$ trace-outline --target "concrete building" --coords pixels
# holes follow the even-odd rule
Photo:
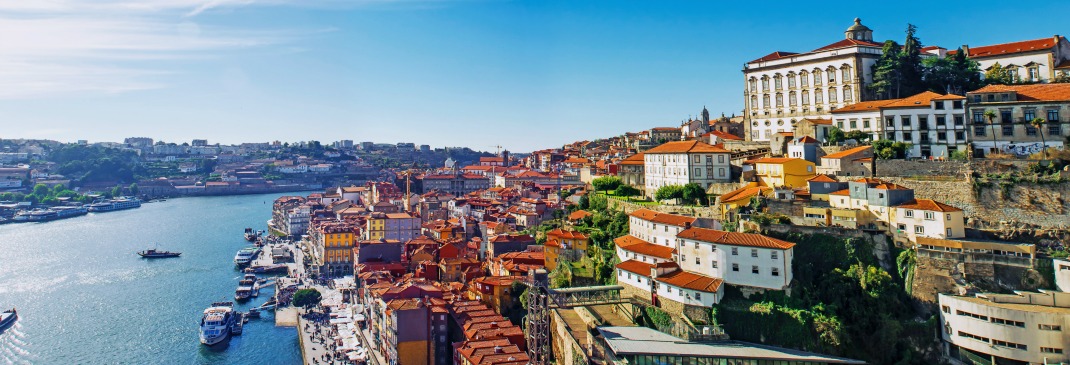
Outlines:
[[[658,188],[670,185],[678,185],[682,186],[691,183],[696,183],[707,189],[712,183],[729,182],[731,178],[731,151],[697,141],[673,141],[658,146],[644,152],[644,173],[645,193],[647,197],[653,198]]]
[[[825,155],[821,157],[821,162],[817,168],[817,173],[820,174],[842,176],[869,176],[871,171],[870,168],[866,163],[872,163],[872,161],[866,159],[872,159],[873,155],[873,150],[872,146],[860,146]]]
[[[637,153],[626,158],[619,163],[620,169],[618,174],[624,184],[634,187],[640,190],[641,194],[645,189],[645,182],[644,178],[645,170],[644,156],[643,153]]]
[[[974,296],[958,296],[939,294],[941,336],[946,356],[955,363],[974,364],[1055,364],[1069,362],[1070,339],[1070,293],[1046,292],[1018,292],[1011,294],[978,294]]]
[[[1053,37],[977,47],[963,46],[969,58],[978,62],[982,73],[989,70],[997,64],[1006,69],[1013,79],[1025,82],[1037,82],[1044,83],[1049,82],[1059,77],[1070,77],[1070,44],[1065,37],[1054,35]]]
[[[367,216],[363,238],[364,240],[395,240],[405,242],[414,238],[420,234],[421,226],[419,217],[414,217],[406,213],[373,213]]]
[[[806,135],[794,139],[788,143],[787,152],[787,157],[802,159],[810,162],[815,165],[820,162],[820,157],[824,156],[825,152],[821,147],[821,143],[813,137]]]
[[[1042,145],[1057,148],[1062,147],[1066,138],[1070,133],[1070,84],[1057,84],[1011,85],[989,85],[977,90],[967,93],[970,131],[975,155],[981,156],[987,153],[998,152],[1022,156],[1040,152]],[[1028,122],[1036,118],[1043,118],[1046,122],[1039,130]],[[986,112],[994,113],[995,117],[989,121]]]
[[[856,18],[853,24],[844,33],[844,39],[804,53],[776,51],[747,63],[743,68],[744,78],[745,115],[748,121],[748,140],[767,141],[777,132],[792,132],[798,121],[805,118],[828,119],[831,111],[845,105],[871,99],[865,91],[872,80],[871,67],[881,55],[881,44],[873,40],[873,31]]]
[[[856,131],[866,132],[873,140],[884,139],[911,144],[911,149],[907,151],[907,157],[927,157],[949,158],[952,151],[965,151],[967,144],[967,129],[965,121],[965,97],[951,94],[946,95],[928,91],[904,98],[863,102],[848,105],[832,112],[834,125],[845,132]]]
[[[764,236],[759,234],[739,233],[692,227],[680,233],[678,246],[679,258],[678,263],[683,270],[710,277],[718,278],[731,285],[760,289],[783,290],[788,288],[792,280],[793,243]]]
[[[799,158],[777,157],[779,158],[762,158],[754,161],[755,171],[755,176],[760,186],[773,188],[786,187],[803,187],[807,185],[806,181],[812,178],[816,175],[814,162]]]
[[[1055,271],[1055,283],[1058,290],[1065,292],[1070,293],[1070,260],[1057,258],[1053,260],[1053,267]]]

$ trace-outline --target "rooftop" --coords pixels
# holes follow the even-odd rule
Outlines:
[[[698,141],[670,141],[648,150],[643,153],[648,154],[658,154],[681,153],[730,153],[731,151]]]
[[[739,359],[795,361],[808,361],[817,363],[840,364],[866,364],[862,361],[842,358],[795,350],[736,341],[721,341],[709,343],[699,343],[691,342],[645,327],[606,326],[597,328],[611,351],[617,355],[657,355],[680,356],[696,356]]]
[[[729,232],[703,228],[692,227],[679,233],[676,237],[696,240],[718,244],[767,248],[780,249],[790,249],[796,245],[793,243],[765,236],[760,234]]]

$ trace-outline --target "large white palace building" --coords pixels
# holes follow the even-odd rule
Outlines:
[[[856,18],[853,25],[846,30],[844,39],[809,52],[799,53],[777,51],[746,64],[743,70],[745,78],[745,96],[748,140],[767,141],[777,132],[793,132],[795,123],[804,118],[819,119],[830,119],[832,110],[866,99],[865,87],[872,81],[871,69],[881,55],[882,44],[873,41],[871,29],[861,24],[860,19]]]

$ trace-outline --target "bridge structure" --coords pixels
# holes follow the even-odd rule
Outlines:
[[[540,269],[529,271],[529,277],[522,282],[529,287],[527,293],[527,316],[525,317],[527,341],[527,349],[530,359],[530,364],[537,365],[544,365],[550,363],[552,350],[551,343],[550,312],[554,309],[601,305],[627,304],[650,305],[650,303],[630,298],[622,298],[620,293],[625,287],[618,285],[592,286],[555,289],[549,287],[549,280],[547,270]]]

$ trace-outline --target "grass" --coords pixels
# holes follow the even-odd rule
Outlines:
[[[645,198],[628,197],[616,196],[615,192],[611,191],[607,193],[605,192],[599,191],[595,193],[598,195],[603,195],[615,200],[622,201],[646,207],[655,206],[659,205],[659,203],[651,201],[645,200]]]

